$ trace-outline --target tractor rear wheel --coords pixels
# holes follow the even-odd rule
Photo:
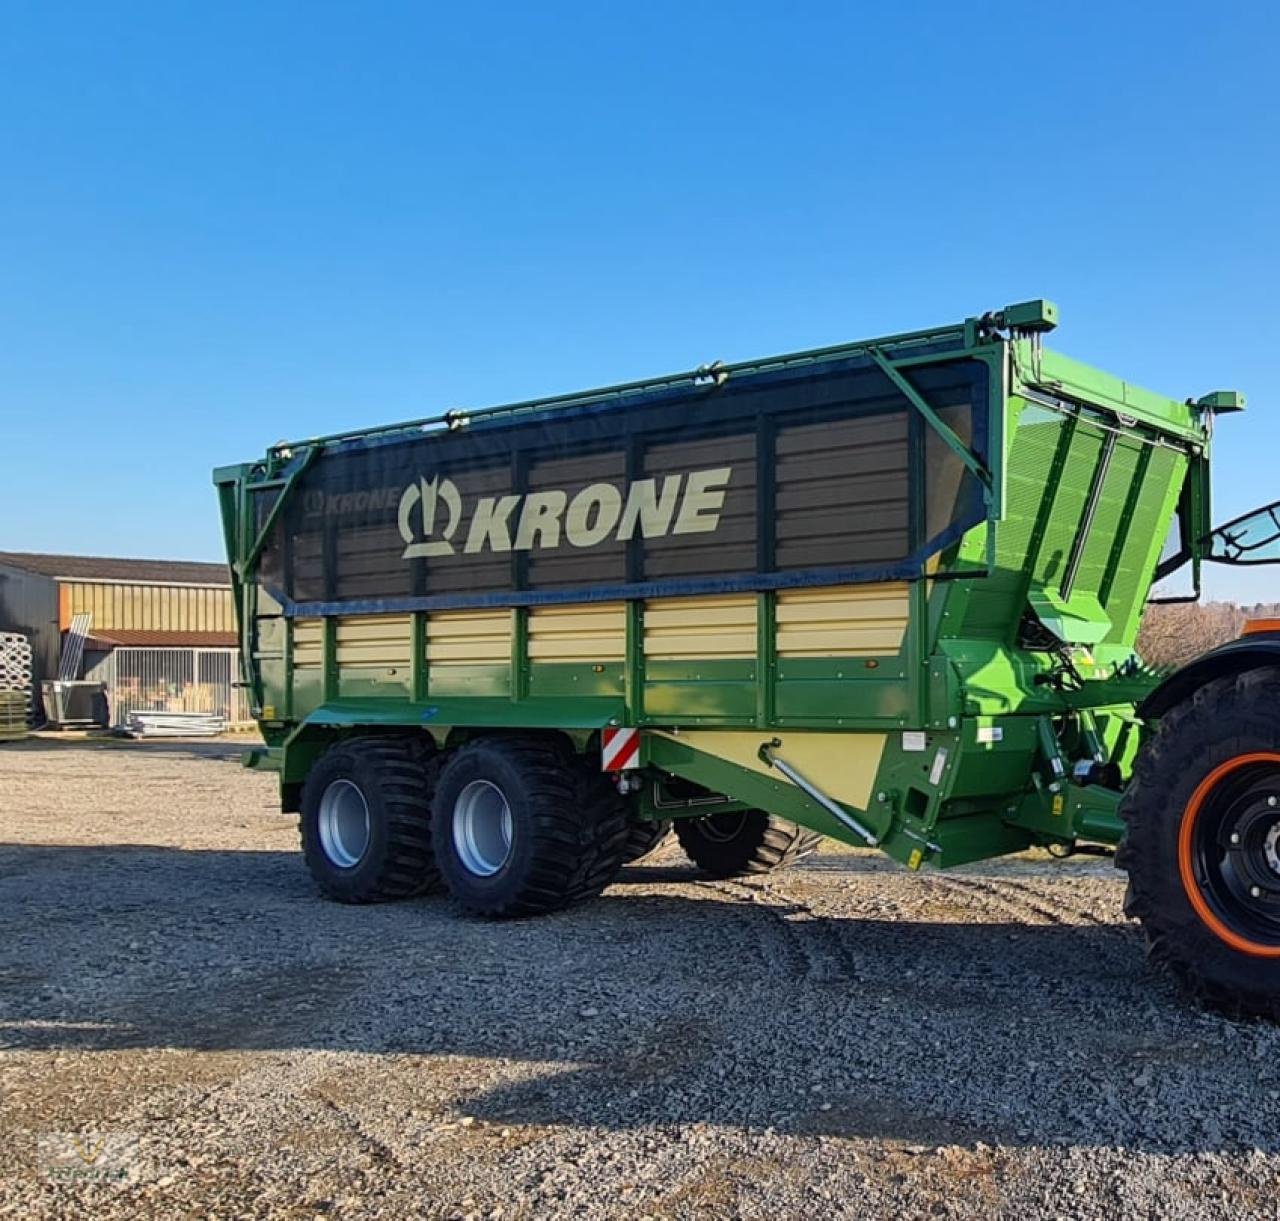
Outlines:
[[[1262,669],[1213,681],[1166,715],[1140,753],[1120,810],[1127,830],[1116,861],[1130,876],[1125,912],[1142,923],[1151,960],[1171,970],[1185,989],[1208,1005],[1233,1015],[1280,1017],[1280,670]]]
[[[595,896],[614,878],[621,864],[627,833],[627,808],[608,777],[553,742],[531,736],[482,738],[456,749],[441,771],[433,806],[433,840],[438,867],[451,894],[467,910],[477,915],[509,917],[546,913]]]
[[[676,834],[686,855],[708,876],[720,878],[766,873],[787,867],[813,852],[822,837],[756,808],[675,820]]]

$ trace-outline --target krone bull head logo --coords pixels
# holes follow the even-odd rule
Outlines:
[[[406,545],[402,558],[406,559],[450,555],[456,551],[451,540],[460,523],[462,512],[461,496],[453,481],[437,476],[429,480],[421,478],[407,487],[400,499],[398,511],[399,531]],[[449,517],[438,538],[434,537],[438,506],[442,503]]]

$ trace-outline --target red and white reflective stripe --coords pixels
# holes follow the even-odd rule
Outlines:
[[[640,731],[635,728],[605,728],[602,735],[602,771],[617,771],[637,767],[639,759]]]

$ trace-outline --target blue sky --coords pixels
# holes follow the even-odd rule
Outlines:
[[[1178,397],[1227,386],[1247,391],[1251,411],[1221,422],[1217,443],[1216,518],[1280,497],[1280,242],[1280,103],[1273,79],[1280,20],[1268,4],[765,4],[16,3],[0,13],[0,548],[219,559],[210,467],[255,456],[275,440],[568,389],[932,324],[1042,294],[1062,307],[1057,347]],[[1210,593],[1280,599],[1280,568],[1215,574]]]

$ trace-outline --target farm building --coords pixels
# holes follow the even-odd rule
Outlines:
[[[111,722],[138,708],[219,713],[232,721],[248,720],[240,690],[233,600],[228,570],[224,564],[6,552],[0,552],[0,632],[21,632],[31,641],[33,679],[37,693],[42,680],[57,677],[64,642],[76,616],[88,616],[82,668],[84,677],[105,684]]]

